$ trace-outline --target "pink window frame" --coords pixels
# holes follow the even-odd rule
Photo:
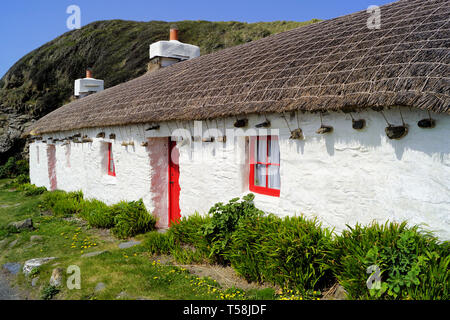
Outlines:
[[[261,194],[277,197],[281,196],[280,195],[280,189],[274,189],[268,187],[268,179],[269,175],[268,174],[269,166],[280,166],[280,163],[268,163],[269,153],[269,145],[272,140],[278,140],[278,136],[251,136],[250,139],[250,165],[249,186],[249,190],[256,193]],[[258,141],[263,139],[267,141],[267,149],[266,147],[267,152],[265,162],[255,161],[255,149]],[[265,187],[255,185],[254,180],[255,182],[255,168],[256,164],[265,165],[266,169],[266,176]]]

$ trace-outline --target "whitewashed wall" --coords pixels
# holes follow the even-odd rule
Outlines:
[[[319,114],[299,114],[293,117],[286,113],[290,129],[296,129],[299,123],[305,137],[304,141],[288,140],[290,134],[285,120],[277,115],[254,115],[249,117],[249,128],[268,119],[272,124],[271,129],[279,129],[280,141],[281,163],[281,197],[256,195],[256,205],[263,210],[275,213],[281,216],[299,214],[318,218],[326,226],[334,227],[339,233],[347,224],[394,221],[407,221],[412,224],[419,224],[436,232],[441,238],[450,239],[450,115],[431,114],[437,121],[435,129],[422,129],[417,126],[417,121],[427,117],[427,113],[401,108],[402,115],[409,128],[409,134],[400,140],[389,140],[384,133],[386,123],[381,113],[372,111],[353,114],[354,118],[365,118],[368,127],[361,131],[352,130],[350,114],[332,113],[323,116],[323,124],[334,126],[334,132],[325,136],[314,133],[320,126]],[[155,207],[150,194],[150,176],[152,171],[147,150],[139,144],[149,137],[165,137],[175,129],[188,128],[192,135],[197,136],[193,123],[161,123],[160,130],[144,131],[147,126],[131,126],[124,128],[103,128],[60,133],[61,138],[78,132],[94,137],[100,131],[116,133],[117,139],[113,143],[113,150],[116,161],[116,178],[106,176],[106,169],[101,167],[100,140],[95,138],[93,143],[71,144],[71,169],[65,166],[66,161],[65,150],[57,144],[57,164],[58,188],[66,190],[82,189],[86,197],[95,197],[108,203],[113,203],[123,199],[132,200],[142,198],[150,211]],[[234,197],[239,197],[248,193],[248,166],[246,162],[245,135],[254,134],[246,132],[232,144],[228,134],[226,143],[179,142],[180,156],[180,204],[182,217],[196,212],[206,213],[213,204],[219,201],[226,202]],[[30,173],[33,184],[49,186],[45,146],[37,141],[30,148]],[[223,120],[202,122],[202,129],[223,128],[232,129],[235,118]],[[401,124],[399,108],[383,112],[391,124]],[[41,160],[39,166],[35,161],[36,144],[40,145]],[[123,147],[119,144],[123,141],[135,140],[135,147]]]

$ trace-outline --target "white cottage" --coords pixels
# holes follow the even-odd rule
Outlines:
[[[96,198],[109,204],[142,198],[149,211],[158,217],[158,226],[165,229],[172,221],[195,212],[206,213],[213,204],[254,192],[257,207],[282,216],[300,214],[318,218],[325,225],[341,230],[348,224],[407,220],[410,224],[421,224],[444,239],[450,239],[450,141],[449,28],[450,6],[448,0],[400,1],[381,7],[381,29],[368,27],[369,12],[364,11],[303,27],[200,57],[196,47],[183,44],[174,39],[151,46],[152,71],[136,79],[74,101],[43,117],[31,128],[30,163],[30,182],[54,190],[82,190],[86,198]]]

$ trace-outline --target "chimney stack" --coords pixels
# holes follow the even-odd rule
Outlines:
[[[95,79],[93,77],[92,69],[87,67],[86,71],[85,78],[75,80],[74,92],[75,98],[82,98],[88,95],[104,90],[104,82],[103,80]]]
[[[86,78],[93,78],[92,74],[92,70],[91,68],[87,68],[86,71]]]
[[[178,41],[178,29],[175,27],[171,27],[170,32],[170,41],[174,41],[174,40]]]
[[[148,71],[154,71],[164,67],[166,67],[178,62],[188,60],[200,56],[200,48],[197,46],[183,43],[178,40],[178,28],[175,26],[170,26],[170,41],[159,41],[150,45],[150,62],[148,66]]]

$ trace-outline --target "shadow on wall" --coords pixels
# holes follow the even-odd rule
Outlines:
[[[387,124],[380,112],[370,111],[352,115],[356,118],[361,118],[366,120],[366,127],[362,130],[353,130],[350,115],[338,114],[330,115],[325,118],[328,124],[334,127],[334,131],[330,134],[326,134],[322,137],[314,133],[315,128],[321,125],[315,121],[313,126],[311,122],[302,124],[306,136],[314,134],[312,140],[324,139],[326,150],[329,156],[335,156],[336,144],[340,144],[350,146],[358,146],[369,149],[379,148],[383,144],[391,146],[395,153],[397,160],[402,160],[405,151],[410,150],[424,153],[431,157],[436,158],[443,162],[445,157],[450,155],[450,116],[445,114],[432,114],[432,118],[436,120],[436,128],[426,129],[418,127],[417,122],[420,120],[428,117],[427,113],[423,111],[411,111],[407,108],[402,108],[401,111],[405,122],[408,126],[408,134],[400,140],[392,140],[387,137],[385,131]],[[398,108],[384,111],[385,116],[392,125],[401,125],[402,123]],[[303,155],[305,146],[308,142],[308,138],[305,140],[290,140],[290,143],[295,145],[297,152]]]

